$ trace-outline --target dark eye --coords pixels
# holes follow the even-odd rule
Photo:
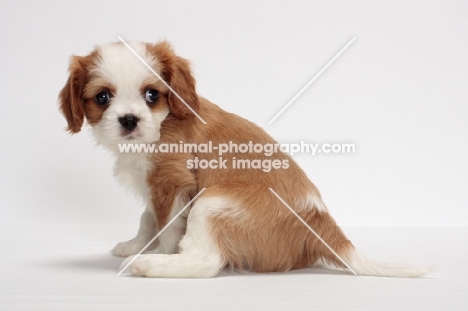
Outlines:
[[[107,105],[109,103],[111,96],[109,92],[105,91],[98,93],[95,98],[96,101],[98,105]]]
[[[158,101],[159,97],[159,92],[157,90],[151,89],[149,90],[147,90],[145,94],[145,98],[146,102],[150,104],[152,103],[156,103]]]

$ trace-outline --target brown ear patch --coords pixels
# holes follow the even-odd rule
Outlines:
[[[189,61],[176,55],[168,42],[164,41],[153,45],[148,45],[147,47],[149,52],[154,55],[161,64],[162,65],[161,72],[162,77],[177,94],[177,95],[169,90],[168,97],[168,103],[171,113],[179,119],[186,119],[195,114],[186,106],[188,105],[198,114],[199,108],[198,96],[196,92],[196,85],[194,77],[192,75]],[[185,102],[185,103],[179,99],[182,98]]]
[[[59,93],[59,107],[67,122],[67,131],[73,134],[80,131],[84,121],[83,94],[83,89],[87,82],[89,69],[94,63],[98,53],[95,51],[89,55],[84,57],[78,56],[72,56],[69,68],[70,75],[65,85]]]

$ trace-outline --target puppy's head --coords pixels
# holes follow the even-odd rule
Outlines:
[[[179,119],[188,119],[194,116],[185,103],[189,105],[194,111],[198,112],[198,99],[195,89],[195,81],[191,73],[188,61],[174,54],[173,50],[167,42],[162,42],[154,45],[143,43],[134,43],[129,46],[186,102],[184,103],[135,55],[122,43],[114,43],[98,47],[90,54],[86,56],[73,56],[69,67],[70,75],[66,84],[59,94],[60,109],[67,120],[68,126],[67,130],[72,134],[81,131],[85,118],[91,126],[98,142],[106,146],[111,147],[123,142],[132,142],[151,143],[159,140],[161,123],[170,115]]]

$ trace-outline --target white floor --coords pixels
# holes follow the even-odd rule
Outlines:
[[[344,272],[316,268],[273,274],[256,274],[235,272],[227,270],[215,279],[160,279],[138,278],[116,275],[121,259],[112,257],[107,251],[117,242],[132,237],[137,226],[109,225],[64,225],[58,226],[0,225],[1,257],[0,310],[218,310],[457,310],[468,310],[468,255],[467,248],[468,228],[401,228],[349,227],[343,228],[356,246],[370,257],[375,259],[428,265],[434,268],[427,277],[418,279],[402,279],[367,277],[357,277]]]

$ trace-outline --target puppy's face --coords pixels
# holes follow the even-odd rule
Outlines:
[[[68,122],[68,129],[72,134],[80,131],[85,118],[91,126],[98,143],[113,149],[118,143],[127,142],[149,143],[158,141],[160,137],[160,128],[163,121],[170,115],[179,119],[194,117],[188,107],[176,97],[157,76],[122,43],[113,43],[98,47],[89,55],[84,57],[73,56],[70,67],[70,76],[59,97],[61,110]],[[195,89],[195,82],[190,72],[189,64],[186,60],[176,56],[168,43],[163,42],[155,45],[140,43],[130,44],[133,50],[178,94],[196,111],[198,111],[198,100]]]

